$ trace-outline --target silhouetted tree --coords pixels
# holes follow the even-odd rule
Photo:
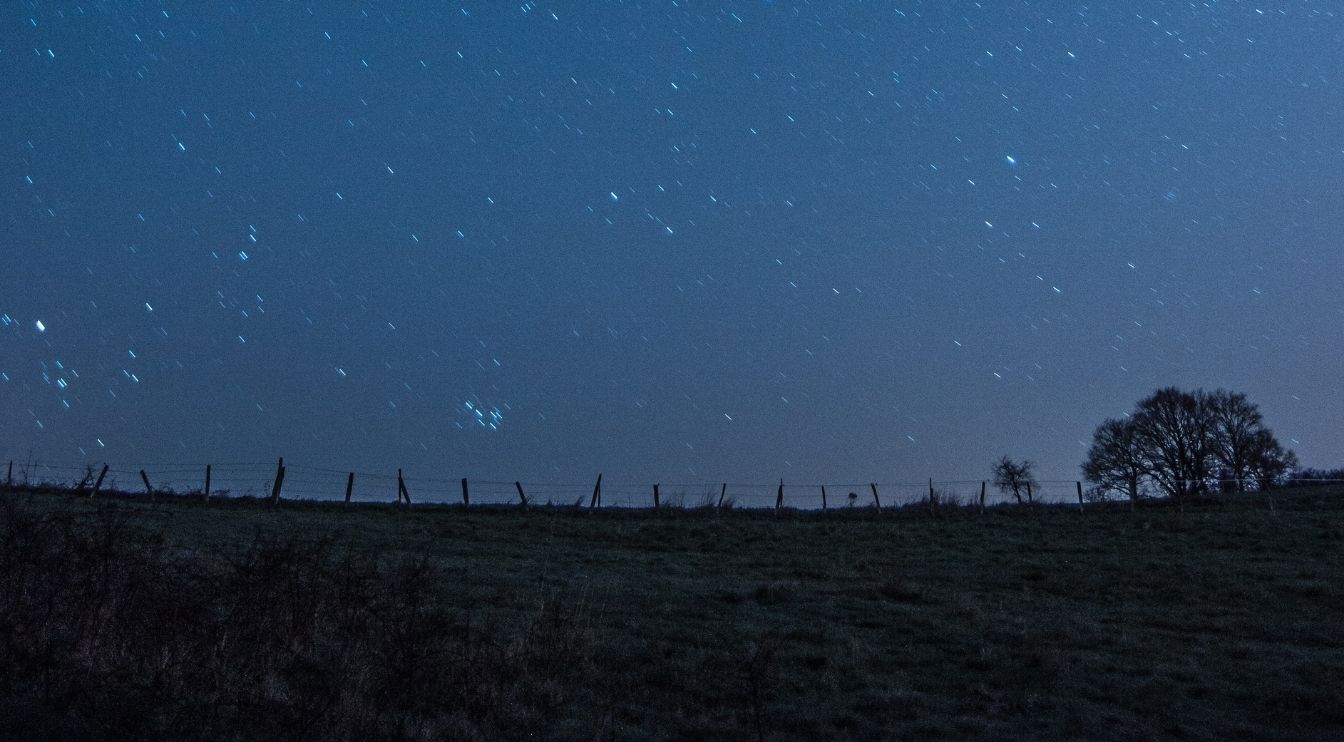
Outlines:
[[[1032,489],[1039,487],[1033,473],[1034,465],[1030,460],[1015,462],[1005,455],[993,466],[994,484],[1004,494],[1012,493],[1020,505],[1023,501],[1022,492],[1026,492],[1028,503],[1033,500]]]
[[[1225,489],[1241,491],[1249,479],[1264,489],[1281,480],[1297,465],[1296,455],[1282,446],[1264,424],[1260,410],[1242,394],[1220,389],[1211,393],[1200,390],[1188,392],[1169,386],[1138,402],[1134,414],[1127,420],[1107,420],[1096,429],[1083,469],[1084,476],[1101,491],[1120,491],[1136,499],[1146,483],[1179,502],[1209,490],[1211,484],[1221,483]]]
[[[1252,434],[1248,455],[1248,475],[1255,480],[1261,491],[1268,491],[1272,485],[1280,482],[1299,465],[1295,453],[1282,447],[1269,430],[1263,428]]]
[[[1257,406],[1248,401],[1245,394],[1219,389],[1207,395],[1205,400],[1212,427],[1212,453],[1220,467],[1219,478],[1224,490],[1240,492],[1244,490],[1245,481],[1252,476],[1256,451],[1265,445],[1262,434],[1267,432],[1263,425],[1263,418]]]
[[[1138,442],[1136,427],[1132,419],[1112,419],[1105,420],[1094,432],[1093,441],[1082,469],[1084,478],[1095,485],[1100,492],[1115,492],[1127,496],[1133,504],[1137,502],[1142,485],[1149,472],[1149,465]]]
[[[1206,397],[1202,392],[1192,393],[1169,387],[1158,391],[1138,403],[1133,419],[1136,443],[1141,456],[1148,462],[1148,473],[1155,485],[1168,495],[1182,503],[1188,496],[1205,491],[1213,445],[1211,436],[1212,428]]]

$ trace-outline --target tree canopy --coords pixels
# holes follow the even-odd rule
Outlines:
[[[1180,499],[1213,491],[1234,492],[1244,491],[1250,483],[1264,490],[1281,479],[1298,464],[1295,454],[1281,445],[1264,423],[1258,407],[1243,394],[1220,389],[1210,392],[1200,389],[1190,392],[1168,386],[1137,402],[1135,409],[1128,417],[1105,420],[1094,432],[1092,443],[1082,467],[1083,475],[1099,493],[1120,495],[1135,500],[1149,492]]]

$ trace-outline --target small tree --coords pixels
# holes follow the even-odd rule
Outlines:
[[[1019,504],[1023,503],[1023,492],[1025,491],[1028,503],[1033,501],[1033,489],[1039,487],[1034,475],[1034,463],[1028,460],[1015,462],[1005,455],[993,467],[993,480],[996,487],[1004,494],[1013,494]]]

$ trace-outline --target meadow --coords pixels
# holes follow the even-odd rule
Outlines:
[[[117,495],[96,499],[34,488],[0,492],[0,738],[15,739],[864,739],[1340,739],[1344,733],[1344,491],[1322,488],[1212,499],[1187,507],[1045,507],[840,509],[825,513],[671,508],[659,510],[353,505]]]

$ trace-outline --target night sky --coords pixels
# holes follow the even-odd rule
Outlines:
[[[600,470],[614,486],[670,482],[889,482],[984,479],[998,455],[1035,459],[1042,479],[1075,479],[1094,426],[1161,386],[1234,388],[1259,404],[1275,434],[1310,467],[1344,464],[1344,244],[1344,10],[1331,0],[901,2],[169,2],[21,0],[6,7],[0,31],[0,457],[70,464],[158,465],[285,460],[312,467],[512,481],[587,482]]]

